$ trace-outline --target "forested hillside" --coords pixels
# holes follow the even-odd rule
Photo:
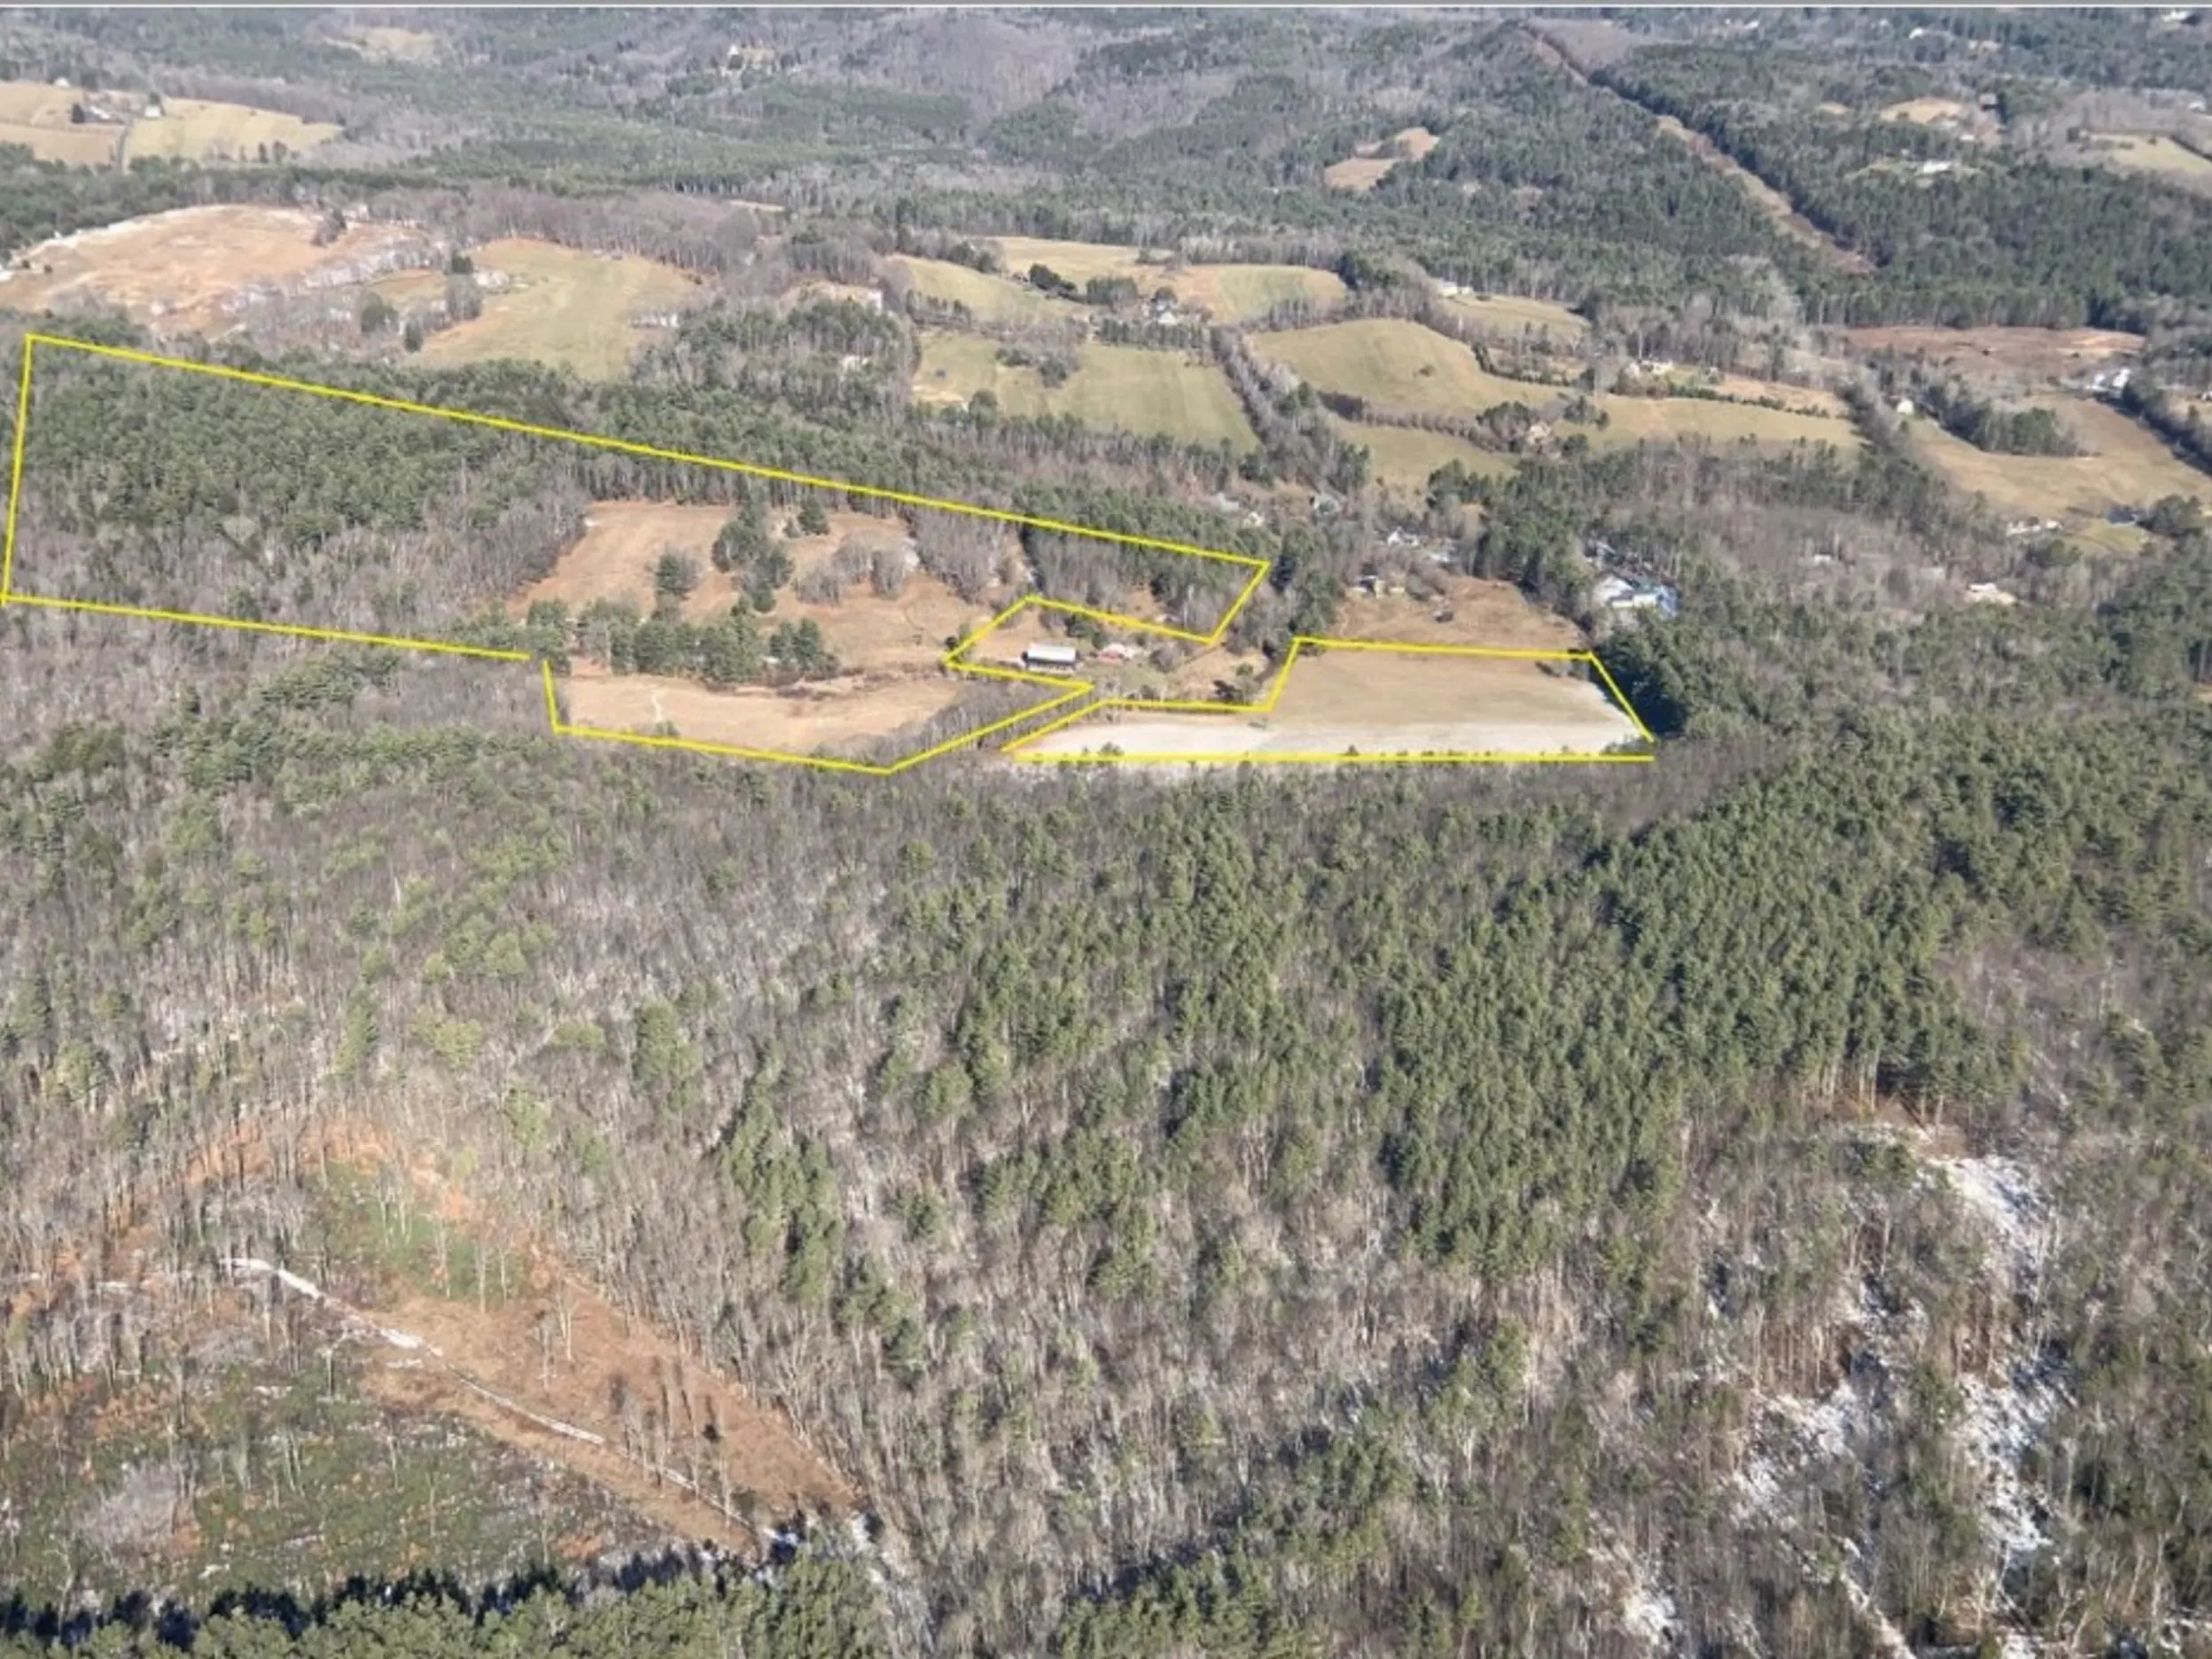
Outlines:
[[[806,708],[838,667],[790,618],[892,616],[930,661],[987,591],[1089,607],[1048,634],[1094,666],[1125,608],[1207,627],[1230,601],[1180,556],[115,359],[38,346],[12,524],[15,591],[274,625],[256,633],[10,603],[0,623],[0,1654],[1289,1655],[2119,1655],[2212,1653],[2212,1436],[2203,1407],[2212,1012],[2212,544],[2191,457],[2211,284],[2201,197],[2171,180],[2086,170],[1997,108],[2200,80],[2199,37],[2149,18],[1663,14],[1492,20],[1299,13],[528,13],[30,14],[0,21],[12,76],[247,97],[344,128],[312,163],[0,167],[0,210],[26,285],[103,246],[43,238],[189,206],[301,214],[183,220],[168,266],[380,227],[394,263],[194,292],[136,266],[0,326],[0,362],[32,331],[1258,558],[1268,571],[1221,647],[1230,700],[1307,636],[1508,625],[1586,645],[1658,740],[1643,766],[1022,767],[987,743],[885,778],[554,736],[546,703],[592,678]],[[308,641],[285,626],[439,637],[522,652],[494,663]],[[571,556],[630,522],[641,531],[643,597]],[[624,346],[588,372],[545,322]],[[1217,389],[1239,438],[1192,425]]]

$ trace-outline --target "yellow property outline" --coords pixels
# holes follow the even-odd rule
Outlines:
[[[1001,755],[1034,763],[1199,763],[1648,762],[1650,752],[1587,754],[1464,752],[1379,754],[1328,753],[1026,754],[1024,747],[1105,708],[1131,708],[1154,712],[1263,714],[1273,709],[1301,651],[1307,647],[1588,663],[1645,742],[1656,741],[1593,652],[1435,645],[1296,636],[1264,699],[1246,704],[1091,697],[1093,682],[967,660],[975,647],[1027,610],[1051,611],[1210,648],[1218,645],[1268,574],[1267,560],[1156,538],[1073,525],[963,502],[935,498],[296,379],[49,334],[24,335],[4,542],[0,548],[0,605],[19,604],[504,661],[530,662],[532,652],[15,592],[12,579],[35,347],[42,346],[233,381],[756,478],[1235,565],[1251,573],[1210,634],[1028,594],[948,650],[941,666],[956,673],[1055,688],[1055,696],[895,762],[872,763],[571,724],[562,719],[551,662],[540,658],[550,731],[564,736],[878,776],[892,775],[1075,702],[1080,705],[1000,749]]]

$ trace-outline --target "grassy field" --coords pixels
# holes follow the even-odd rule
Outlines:
[[[916,291],[931,299],[964,306],[978,321],[989,323],[1016,324],[1070,320],[1078,315],[1078,308],[1071,302],[1053,298],[1001,276],[989,275],[954,262],[901,256],[892,261],[906,272]]]
[[[242,105],[180,97],[166,99],[162,116],[147,119],[144,94],[120,90],[92,93],[42,82],[0,82],[0,143],[26,144],[38,160],[78,166],[121,165],[142,157],[204,161],[258,160],[262,147],[282,144],[291,154],[303,154],[340,135],[340,128]],[[119,118],[112,121],[72,122],[70,111],[83,101]]]
[[[1301,300],[1323,308],[1341,304],[1347,292],[1335,273],[1303,266],[1253,264],[1149,264],[1139,261],[1139,249],[1118,245],[1005,237],[995,241],[1007,270],[1024,273],[1040,262],[1079,285],[1094,277],[1129,277],[1147,297],[1162,286],[1172,290],[1181,306],[1203,308],[1216,322],[1235,323],[1258,317],[1276,305]]]
[[[2072,457],[1994,455],[1956,439],[1925,419],[1909,422],[1908,430],[1916,450],[1960,491],[1983,496],[1993,510],[2006,516],[2056,518],[2069,534],[2090,544],[2118,551],[2133,551],[2144,539],[2138,528],[2106,523],[2106,510],[2117,505],[2145,509],[2165,495],[2177,494],[2212,503],[2212,478],[2175,457],[2157,436],[2118,411],[2085,398],[2058,396],[2032,401],[2054,411],[2089,454]]]
[[[1627,397],[1608,394],[1597,400],[1608,419],[1604,428],[1565,428],[1586,432],[1593,448],[1621,448],[1647,440],[1663,441],[1698,437],[1718,445],[1750,440],[1762,445],[1787,446],[1802,440],[1855,450],[1861,441],[1856,428],[1848,420],[1705,399]]]
[[[1471,418],[1504,402],[1517,401],[1537,409],[1572,393],[1569,388],[1500,378],[1484,370],[1471,350],[1415,323],[1395,319],[1366,319],[1255,337],[1254,352],[1284,363],[1320,390],[1359,397],[1375,410]],[[1710,399],[1632,397],[1608,393],[1593,400],[1608,417],[1605,427],[1562,427],[1562,435],[1582,431],[1597,448],[1695,436],[1723,443],[1749,438],[1763,443],[1788,444],[1802,439],[1853,448],[1858,435],[1846,420]],[[1777,391],[1800,398],[1807,408],[1821,408],[1823,393],[1747,381],[1738,383],[1744,391]],[[1421,453],[1400,441],[1404,466],[1418,465]]]
[[[1079,367],[1060,387],[1048,387],[1034,367],[1009,367],[995,360],[999,347],[990,339],[935,332],[926,335],[915,385],[915,397],[927,402],[962,402],[985,387],[993,391],[1004,412],[1018,416],[1071,415],[1088,425],[1146,434],[1161,433],[1206,446],[1226,440],[1239,450],[1255,448],[1258,441],[1228,382],[1217,366],[1176,354],[1089,342],[1082,349]]]
[[[1433,471],[1454,461],[1479,474],[1501,477],[1510,473],[1515,465],[1513,456],[1484,450],[1451,434],[1369,423],[1338,423],[1348,440],[1369,450],[1373,476],[1387,487],[1407,494],[1420,493]]]
[[[502,292],[486,294],[480,316],[428,336],[420,356],[430,363],[458,363],[504,358],[533,361],[571,369],[589,378],[619,377],[647,335],[629,320],[642,310],[680,308],[696,292],[696,283],[677,268],[643,258],[587,253],[532,239],[509,238],[487,244],[472,253],[478,271],[503,273],[513,285]],[[394,279],[395,291],[403,291],[406,279]]]
[[[74,90],[41,82],[0,82],[0,143],[28,146],[36,160],[74,166],[101,167],[113,164],[126,123],[72,124],[69,112],[83,95]],[[126,106],[135,114],[135,100]]]
[[[1444,309],[1480,327],[1516,336],[1528,330],[1550,334],[1563,344],[1572,346],[1588,332],[1589,322],[1563,305],[1555,302],[1508,295],[1480,294],[1456,292],[1442,294]]]
[[[288,114],[239,105],[179,97],[165,100],[165,113],[159,119],[140,119],[132,124],[124,151],[125,160],[155,158],[200,162],[259,160],[265,145],[272,155],[279,144],[292,155],[304,154],[340,136],[341,129],[330,123],[308,122]]]
[[[2212,160],[2166,136],[2099,134],[2090,139],[2090,154],[2095,159],[2119,168],[2158,175],[2173,180],[2200,183],[2212,180]]]
[[[1561,394],[1560,389],[1494,376],[1483,369],[1471,349],[1418,323],[1400,319],[1369,318],[1254,336],[1249,344],[1257,355],[1283,363],[1320,390],[1360,398],[1372,408],[1398,413],[1471,417],[1502,403],[1517,401],[1536,406]]]

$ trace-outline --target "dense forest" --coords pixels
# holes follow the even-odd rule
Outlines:
[[[1502,581],[1578,626],[1661,743],[1651,767],[1019,772],[984,752],[868,781],[551,738],[534,676],[489,665],[9,604],[0,624],[0,1654],[1165,1655],[2203,1654],[2212,1608],[2203,1266],[2212,1203],[2212,528],[2176,495],[2121,543],[2020,537],[1931,471],[1883,410],[1904,393],[1986,454],[2066,456],[2069,432],[1963,381],[1880,367],[1840,385],[1850,442],[1540,448],[1446,418],[1456,459],[1391,496],[1344,425],[1367,410],[1272,380],[1240,330],[1189,331],[1254,419],[1252,454],[909,395],[926,307],[884,279],[894,253],[949,258],[989,235],[1078,236],[1329,270],[1359,316],[1448,319],[1426,278],[1579,306],[1585,365],[1661,349],[1790,363],[1828,323],[2136,325],[2177,367],[2212,296],[2201,197],[2009,151],[1910,183],[1891,173],[1967,147],[1869,106],[1978,86],[2202,78],[2195,36],[2154,52],[2132,17],[1764,14],[1771,51],[1713,12],[1517,24],[1313,14],[420,13],[426,61],[380,60],[323,15],[117,12],[6,20],[17,72],[254,95],[347,130],[310,164],[89,171],[0,161],[10,245],[196,200],[374,205],[463,239],[521,234],[673,260],[712,288],[617,377],[241,336],[176,345],[148,324],[78,318],[81,337],[1266,560],[1229,644],[1275,658],[1394,558]],[[954,515],[40,347],[16,520],[20,591],[470,641],[733,685],[835,671],[822,636],[762,622],[793,580],[787,534],[868,512],[957,592],[981,591],[1001,550]],[[488,1323],[512,1263],[541,1254],[773,1412],[857,1494],[849,1514],[786,1515],[726,1492],[737,1549],[581,1559],[542,1515],[475,1533],[453,1517],[505,1485],[487,1442],[403,1437],[362,1332],[331,1334],[323,1283],[374,1315],[409,1281],[330,1219],[350,1201],[426,1236]],[[609,497],[710,507],[726,614],[685,619],[700,566],[664,557],[653,602],[505,610]],[[1229,603],[1183,558],[1030,527],[1018,549],[1040,595],[1087,604],[1133,584],[1202,627]],[[224,1564],[305,1489],[320,1531],[363,1513],[393,1536],[336,1577]],[[606,1407],[671,1472],[731,1451],[638,1388]],[[1678,616],[1623,623],[1593,595],[1600,544],[1679,589]],[[1419,124],[1436,142],[1357,192],[1321,182],[1355,148]],[[2117,405],[2190,444],[2198,424],[2146,375]],[[415,1459],[447,1484],[442,1534],[397,1509]],[[1790,225],[1655,113],[1788,195]],[[348,1463],[304,1444],[315,1416],[363,1429]],[[196,1581],[163,1552],[188,1520],[209,1565]],[[1961,603],[1967,580],[2006,582],[2013,605]],[[1130,307],[1107,278],[1054,302]],[[1232,487],[1297,512],[1225,514]],[[899,580],[856,554],[838,581]]]

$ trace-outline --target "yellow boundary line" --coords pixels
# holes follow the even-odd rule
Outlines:
[[[1080,705],[1002,747],[1001,754],[1035,763],[1241,761],[1264,763],[1651,761],[1651,753],[1586,755],[1504,753],[1125,755],[1022,753],[1027,745],[1105,708],[1247,715],[1272,711],[1301,651],[1306,647],[1589,663],[1644,742],[1655,740],[1593,652],[1448,646],[1296,636],[1264,699],[1249,705],[1091,697],[1096,687],[1089,681],[966,660],[975,648],[1026,610],[1051,611],[1211,648],[1219,644],[1268,574],[1269,563],[1258,557],[702,455],[65,337],[32,332],[24,336],[4,545],[0,547],[0,607],[11,604],[502,661],[529,661],[531,652],[14,592],[12,580],[35,347],[42,346],[409,414],[818,489],[1235,565],[1251,572],[1210,634],[1032,595],[1023,596],[953,647],[940,661],[946,669],[982,677],[1056,688],[1056,696],[892,763],[873,763],[575,725],[563,720],[551,664],[541,660],[549,728],[561,736],[880,776],[892,775],[1073,703]]]

